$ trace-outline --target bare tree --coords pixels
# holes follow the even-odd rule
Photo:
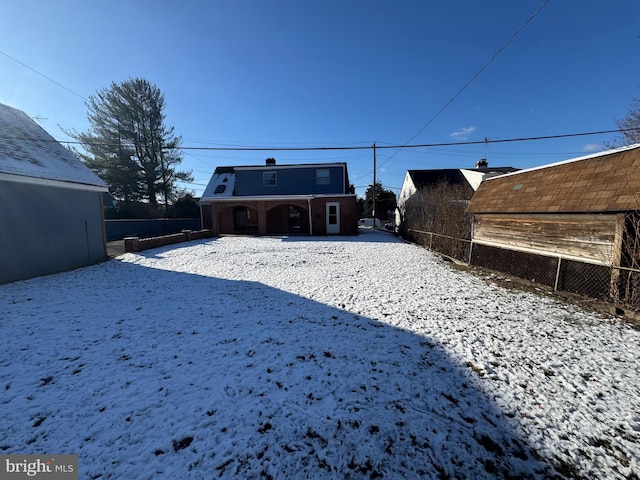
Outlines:
[[[465,258],[466,253],[471,234],[471,215],[464,213],[467,203],[474,191],[469,187],[458,185],[452,185],[445,181],[432,186],[421,189],[408,199],[404,206],[402,232],[408,237],[431,248],[456,258]]]
[[[612,142],[607,142],[606,147],[613,148],[640,143],[640,99],[637,98],[633,100],[630,110],[626,116],[620,119],[616,120],[616,124],[621,132],[621,136],[617,138]]]
[[[626,213],[623,236],[621,256],[621,266],[631,270],[617,270],[614,268],[612,274],[613,282],[617,284],[617,288],[613,289],[612,295],[615,301],[635,310],[640,309],[640,273],[637,272],[640,270],[640,211]]]

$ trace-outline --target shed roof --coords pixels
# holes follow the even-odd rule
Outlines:
[[[488,179],[481,184],[470,201],[467,211],[473,213],[573,213],[584,212],[595,213],[640,210],[640,144],[594,154],[546,166],[529,169]]]
[[[0,103],[0,174],[6,174],[45,180],[53,180],[67,183],[80,184],[107,189],[107,185],[75,156],[58,142],[27,115],[21,111]]]

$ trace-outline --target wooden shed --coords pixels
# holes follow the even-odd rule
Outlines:
[[[488,179],[481,184],[468,205],[467,212],[474,214],[471,263],[507,272],[558,288],[592,294],[594,289],[605,289],[607,295],[614,294],[609,288],[612,267],[638,267],[637,234],[638,213],[640,209],[640,145],[633,145],[550,165],[521,171]],[[567,268],[573,268],[577,271],[571,278],[561,276],[562,260]],[[567,288],[567,282],[592,283],[588,286]],[[576,280],[581,274],[585,280]]]

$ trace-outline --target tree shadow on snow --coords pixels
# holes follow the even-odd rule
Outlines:
[[[472,376],[431,339],[257,283],[226,280],[148,268],[125,262],[112,262],[22,284],[15,295],[29,296],[35,312],[42,301],[48,312],[14,320],[21,325],[10,342],[5,338],[7,356],[34,375],[15,379],[0,410],[4,423],[13,427],[0,438],[5,453],[79,453],[80,478],[204,478],[549,478],[555,470],[540,461],[511,423],[483,393]],[[57,332],[55,346],[34,340],[33,333],[52,328]],[[0,373],[5,374],[13,367],[0,363]]]

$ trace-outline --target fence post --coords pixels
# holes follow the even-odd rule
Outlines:
[[[561,257],[558,257],[558,262],[556,276],[554,288],[554,292],[558,291],[559,279],[560,275],[561,263]]]

